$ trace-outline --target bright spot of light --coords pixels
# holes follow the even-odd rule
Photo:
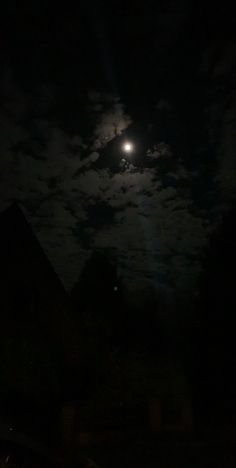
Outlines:
[[[133,151],[134,147],[132,143],[128,142],[126,142],[125,144],[124,142],[123,149],[126,153],[131,153]]]

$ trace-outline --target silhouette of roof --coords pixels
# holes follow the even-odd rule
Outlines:
[[[56,292],[66,299],[67,296],[66,291],[57,275],[31,227],[18,204],[14,203],[0,214],[0,237],[1,269],[2,273],[7,273],[13,280],[19,278],[19,275],[31,283],[37,284],[40,289],[51,293]]]

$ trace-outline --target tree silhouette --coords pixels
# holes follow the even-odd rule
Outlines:
[[[122,293],[121,290],[121,283],[118,278],[116,265],[114,260],[110,256],[105,253],[95,251],[85,264],[78,282],[74,286],[71,296],[74,307],[75,321],[78,330],[80,346],[80,378],[84,383],[84,391],[88,393],[94,388],[101,378],[105,378],[109,361],[110,355],[117,343],[118,330],[120,326],[119,322]]]
[[[90,313],[94,316],[98,315],[97,312],[99,307],[99,313],[100,317],[110,315],[110,307],[115,307],[119,293],[119,284],[115,262],[106,254],[101,252],[95,251],[86,263],[83,269],[78,282],[77,282],[72,290],[72,297],[74,304],[78,305],[81,311]]]

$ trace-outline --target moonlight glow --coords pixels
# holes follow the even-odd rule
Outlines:
[[[134,148],[132,143],[130,142],[125,142],[123,146],[123,150],[127,153],[131,153],[132,152]]]

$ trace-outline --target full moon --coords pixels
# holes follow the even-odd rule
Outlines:
[[[129,142],[125,142],[127,143],[124,143],[123,148],[123,150],[127,153],[131,153],[133,150],[133,144]]]

